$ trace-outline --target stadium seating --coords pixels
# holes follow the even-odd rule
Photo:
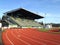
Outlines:
[[[8,19],[4,20],[10,24],[20,25],[18,26],[22,27],[41,27],[43,26],[33,20],[27,19],[26,19],[22,18],[24,19],[20,18],[15,17],[15,18],[10,16],[8,21]]]

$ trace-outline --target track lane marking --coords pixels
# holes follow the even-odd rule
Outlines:
[[[54,39],[50,39],[50,41],[52,41],[60,43],[60,41]],[[30,35],[32,33],[27,33],[29,34],[25,33],[26,35]],[[43,39],[39,37],[38,40],[41,39]],[[25,29],[23,32],[24,34]],[[33,37],[35,37],[34,34]],[[47,38],[46,40],[48,40]],[[20,31],[19,30],[19,32],[20,32]],[[22,33],[22,32],[21,31],[21,33]]]
[[[9,32],[6,32],[6,36],[7,40],[12,44],[10,45],[15,45],[13,43],[9,38],[7,34]]]
[[[56,39],[56,41],[54,38],[49,40],[54,41],[60,43],[60,41]],[[23,32],[26,31],[25,29]],[[30,31],[29,29],[28,33],[29,31]],[[33,32],[35,32],[34,30]],[[31,33],[29,33],[29,34],[30,34]],[[48,40],[48,39],[47,38],[47,40]]]
[[[50,40],[46,40],[39,38],[38,39],[38,40],[42,40],[47,42],[54,43],[60,45],[60,43],[53,42]],[[27,34],[25,34],[19,31],[17,32],[20,33],[21,33],[25,35],[29,35]],[[28,36],[28,38],[29,38],[29,37]]]
[[[25,41],[15,36],[11,30],[11,34],[17,39],[28,45],[32,45],[29,43],[28,43]]]
[[[30,37],[22,36],[30,40],[40,44],[40,43],[44,45],[46,45],[46,43],[40,42],[36,40],[30,38]],[[16,31],[15,30],[15,32],[16,32]],[[19,37],[18,36],[18,38],[19,38]]]

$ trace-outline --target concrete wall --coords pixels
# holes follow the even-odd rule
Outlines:
[[[0,29],[2,27],[2,23],[0,23]]]

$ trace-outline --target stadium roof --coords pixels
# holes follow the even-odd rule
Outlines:
[[[10,16],[13,14],[15,14],[14,17],[17,13],[20,14],[20,16],[23,15],[21,16],[29,17],[35,19],[44,18],[44,17],[39,15],[26,10],[22,8],[18,8],[20,9],[14,9],[16,10],[9,11],[3,14],[6,14]]]

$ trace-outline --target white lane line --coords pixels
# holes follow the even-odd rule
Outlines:
[[[22,36],[32,41],[40,44],[47,45],[46,43],[40,42],[36,40],[30,38],[30,37]]]
[[[28,45],[32,45],[29,43],[28,43],[25,41],[15,36],[15,33],[14,35],[12,30],[11,33],[16,39],[17,39]]]
[[[60,43],[60,41],[54,39],[50,39],[50,41],[54,41]],[[26,32],[26,35],[30,35],[32,33],[27,34]],[[33,37],[35,37],[34,35]],[[48,40],[47,38],[46,40]],[[24,34],[24,31],[23,32]],[[18,33],[19,33],[19,32],[18,31]],[[39,38],[38,37],[38,39],[39,39]]]
[[[9,32],[6,32],[6,37],[11,44],[11,45],[15,45],[13,43],[9,38],[7,34]]]
[[[36,38],[39,40],[48,41],[46,42],[54,43],[60,45],[60,43],[55,42],[50,40],[40,39],[42,38]],[[25,34],[19,31],[18,33],[21,33],[25,35],[29,35],[27,34]],[[35,37],[34,35],[33,38]],[[28,38],[30,38],[29,36]]]
[[[56,38],[56,40],[54,39],[50,39],[50,41],[58,42],[60,45],[60,40],[59,42]],[[34,30],[33,32],[35,32]],[[34,35],[33,37],[35,37]],[[46,40],[48,40],[47,38]],[[27,33],[27,35],[28,35],[28,34]],[[39,39],[39,38],[38,37],[38,39]]]
[[[57,43],[60,43],[60,41],[56,39],[50,39],[50,41],[53,41]],[[45,39],[45,40],[48,40],[48,39]],[[35,32],[35,31],[32,31]],[[28,31],[29,32],[29,31]],[[31,31],[30,31],[31,32]],[[30,34],[30,33],[29,34]]]

